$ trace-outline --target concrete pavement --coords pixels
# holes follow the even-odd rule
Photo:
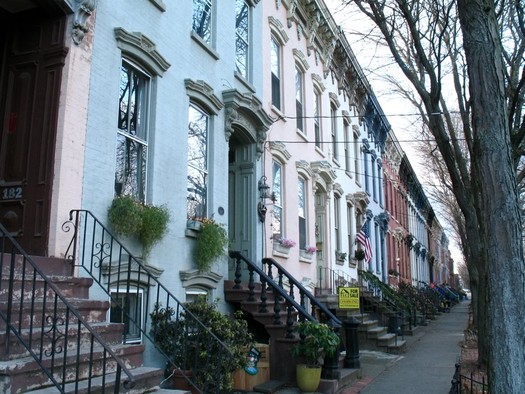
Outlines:
[[[451,308],[451,312],[440,315],[427,326],[419,327],[414,336],[407,337],[407,351],[400,356],[390,355],[380,352],[360,351],[361,369],[361,378],[357,381],[339,391],[339,394],[355,394],[359,393],[368,394],[448,394],[451,387],[451,382],[460,352],[460,344],[464,337],[463,333],[467,326],[469,301],[464,301]]]

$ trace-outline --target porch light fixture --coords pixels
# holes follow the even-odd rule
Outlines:
[[[264,223],[267,210],[266,203],[265,205],[265,200],[271,198],[270,191],[269,193],[270,188],[266,182],[267,181],[267,177],[263,175],[260,179],[258,183],[258,187],[260,200],[257,207],[257,211],[260,221]]]

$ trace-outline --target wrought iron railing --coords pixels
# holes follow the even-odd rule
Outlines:
[[[461,367],[459,363],[455,363],[455,372],[453,378],[451,382],[451,388],[448,394],[489,394],[489,386],[488,382],[485,378],[485,376],[481,377],[481,381],[472,373],[468,376],[461,373]]]
[[[120,393],[121,373],[126,375],[123,384],[127,389],[135,385],[134,378],[124,363],[70,301],[65,298],[59,289],[22,248],[4,227],[0,223],[0,270],[2,277],[0,284],[0,293],[2,297],[0,315],[1,326],[5,333],[5,357],[14,357],[14,353],[33,358],[45,375],[39,385],[54,385],[61,393],[70,392],[79,392],[79,382],[83,381],[90,390],[94,379],[102,378],[102,386],[99,392],[110,392],[109,383],[111,374],[115,373],[114,393]],[[15,346],[16,340],[23,348]]]
[[[270,258],[262,258],[263,270],[238,251],[231,251],[229,256],[235,260],[235,281],[234,289],[241,287],[242,267],[243,262],[248,270],[248,285],[249,293],[247,301],[256,301],[255,284],[255,274],[259,277],[261,290],[259,295],[260,307],[259,312],[268,312],[268,290],[272,291],[273,297],[274,324],[286,324],[287,330],[286,337],[294,338],[294,323],[297,321],[301,322],[307,320],[324,322],[335,328],[340,328],[343,324],[334,314],[278,263]],[[286,304],[286,322],[281,321],[282,302]],[[297,317],[293,316],[295,312],[299,313]],[[286,291],[284,286],[285,282],[288,287]],[[295,300],[297,296],[299,301]]]
[[[411,330],[414,325],[417,325],[416,308],[400,295],[395,292],[390,286],[380,280],[373,274],[367,271],[362,270],[358,270],[358,274],[366,283],[369,289],[377,296],[394,308],[394,313],[398,314],[401,313],[401,319],[408,319],[409,330]]]
[[[353,287],[359,285],[356,279],[352,278],[350,275],[343,271],[339,270],[334,270],[328,267],[324,267],[320,266],[319,269],[318,288],[324,291],[330,291],[330,294],[335,295],[337,294],[337,289],[340,287]]]
[[[64,232],[74,231],[66,256],[69,262],[80,269],[84,270],[104,292],[110,300],[113,308],[117,308],[123,313],[128,335],[132,332],[140,332],[141,337],[155,346],[164,357],[170,368],[177,371],[197,390],[202,393],[219,393],[219,389],[208,382],[219,382],[220,375],[213,377],[202,384],[196,380],[200,373],[213,374],[220,374],[221,370],[212,367],[221,362],[221,358],[231,357],[231,350],[192,314],[158,279],[158,274],[154,276],[154,269],[135,257],[89,210],[71,210],[70,220],[63,225]],[[151,313],[160,310],[170,310],[172,322],[176,326],[184,319],[186,327],[191,327],[192,332],[181,336],[182,340],[172,354],[166,351],[155,339],[155,327],[148,329],[151,325]],[[203,359],[189,360],[181,366],[179,355],[188,353],[195,350],[191,336],[201,332],[205,334],[198,337],[206,337],[209,343],[200,343],[198,348],[208,356]],[[130,305],[122,301],[132,299],[142,299],[141,303]],[[123,342],[130,338],[125,334]],[[206,352],[206,349],[216,349],[212,352]],[[192,375],[188,375],[188,370],[192,370]]]

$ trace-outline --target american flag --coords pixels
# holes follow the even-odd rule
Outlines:
[[[365,254],[365,263],[369,263],[372,258],[372,249],[370,239],[369,237],[368,220],[362,227],[360,231],[358,233],[356,238],[359,243],[363,245]]]

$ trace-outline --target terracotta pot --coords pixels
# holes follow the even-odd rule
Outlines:
[[[171,378],[173,384],[173,388],[183,390],[191,391],[192,394],[197,394],[201,392],[195,388],[186,378],[192,379],[193,375],[191,370],[186,370],[181,373],[180,371],[176,370]]]
[[[296,379],[297,385],[300,390],[305,393],[312,392],[312,393],[316,391],[320,383],[321,376],[321,372],[322,368],[319,366],[315,367],[304,364],[298,364],[296,367]]]

